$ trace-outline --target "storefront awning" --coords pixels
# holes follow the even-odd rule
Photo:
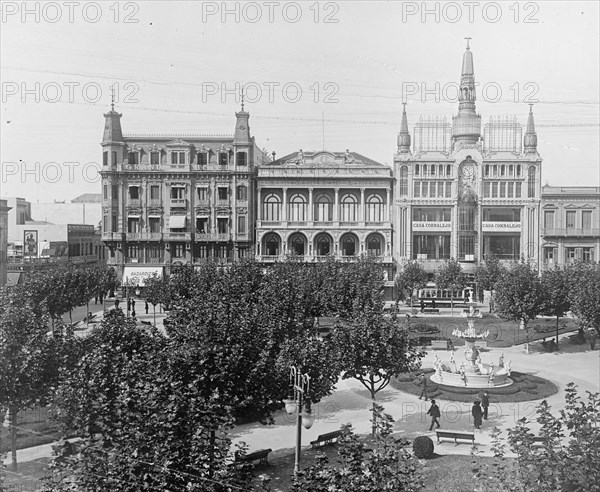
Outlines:
[[[163,267],[131,267],[125,266],[123,276],[122,285],[138,286],[145,287],[145,280],[150,277],[155,273],[162,278],[163,272]]]
[[[169,223],[169,228],[173,229],[176,228],[178,229],[187,227],[186,226],[186,216],[170,216]]]

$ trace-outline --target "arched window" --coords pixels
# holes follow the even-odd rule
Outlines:
[[[367,199],[367,221],[372,222],[382,222],[385,220],[384,215],[384,209],[385,207],[383,199],[380,195],[376,194],[371,194]]]
[[[421,165],[417,164],[415,166],[415,175],[418,176],[419,176],[420,172],[420,166]]]
[[[301,256],[305,254],[305,237],[301,234],[294,234],[290,239],[290,250],[292,254],[300,255]]]
[[[341,203],[341,222],[353,222],[357,221],[358,211],[358,205],[357,200],[355,196],[351,194],[346,194],[342,196]]]
[[[531,166],[528,170],[528,198],[534,198],[536,194],[535,195],[535,191],[536,185],[535,187],[536,179],[536,170],[535,166]]]
[[[301,194],[295,194],[290,198],[289,213],[289,221],[306,221],[307,211],[307,203],[305,197]]]
[[[351,234],[347,234],[342,237],[341,242],[341,248],[343,256],[353,256],[357,254],[358,248],[358,241],[355,235]]]
[[[372,255],[378,256],[382,256],[382,241],[380,235],[370,235],[367,240],[367,252]]]
[[[509,175],[510,177],[514,177],[514,165],[510,164],[512,165],[509,165]]]
[[[406,165],[402,165],[400,169],[399,178],[399,195],[402,196],[407,196],[408,194],[408,169]]]
[[[321,194],[317,196],[315,203],[315,214],[314,221],[329,221],[333,220],[332,216],[333,212],[333,202],[330,196],[326,194]]]
[[[278,195],[272,193],[266,196],[263,203],[263,220],[268,221],[279,221],[281,214],[281,201]]]
[[[521,166],[519,163],[516,167],[516,176],[519,177],[521,176]]]
[[[447,165],[446,168],[446,176],[448,176],[448,177],[452,175],[452,167],[451,165]]]
[[[431,176],[435,176],[435,167],[436,167],[433,163],[430,167],[430,174]]]
[[[331,237],[327,234],[319,234],[315,240],[315,248],[317,256],[325,256],[331,253],[332,247],[332,242]]]
[[[273,233],[269,233],[265,238],[264,243],[264,254],[270,256],[278,256],[280,253],[280,240],[279,236]]]

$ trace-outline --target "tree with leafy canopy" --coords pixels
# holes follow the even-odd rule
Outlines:
[[[374,436],[377,428],[376,407],[376,394],[386,388],[392,379],[402,373],[414,371],[420,367],[422,357],[426,354],[409,337],[409,319],[402,328],[398,323],[395,315],[387,316],[380,311],[357,313],[356,319],[351,321],[337,321],[334,327],[333,341],[340,351],[340,364],[343,379],[355,378],[369,391],[372,402],[373,419],[372,432]]]
[[[113,490],[133,491],[151,490],[223,491],[247,485],[250,469],[246,466],[236,467],[232,463],[231,441],[227,435],[233,424],[231,410],[211,383],[214,365],[198,358],[196,350],[175,343],[152,328],[143,330],[119,310],[108,311],[101,324],[84,340],[85,350],[74,369],[68,374],[64,374],[53,403],[55,416],[63,429],[73,431],[82,438],[79,454],[70,454],[67,446],[59,447],[52,466],[53,474],[47,481],[47,490],[62,491],[77,489],[82,491]]]
[[[48,332],[48,322],[45,305],[39,304],[26,288],[20,286],[0,288],[0,419],[4,419],[7,409],[9,414],[13,470],[17,469],[16,439],[17,421],[17,414],[21,410],[42,402],[56,382],[56,373],[51,359],[54,349],[53,337]]]
[[[598,466],[600,459],[600,394],[587,391],[587,401],[578,395],[576,385],[569,383],[565,390],[565,407],[560,412],[560,416],[553,415],[545,399],[536,408],[536,420],[540,427],[538,433],[544,440],[541,446],[536,446],[534,442],[535,435],[530,426],[532,422],[525,418],[519,420],[516,427],[508,430],[508,439],[502,438],[500,430],[495,428],[492,435],[493,462],[482,462],[478,457],[476,448],[474,454],[475,483],[481,487],[475,490],[508,490],[520,492],[532,492],[553,490],[576,491],[582,490],[596,492],[600,491],[600,470]],[[513,463],[505,461],[507,442],[512,452],[516,453],[517,459]]]
[[[541,276],[541,287],[544,294],[544,300],[542,312],[544,315],[556,317],[556,337],[555,341],[558,350],[559,342],[559,326],[560,318],[564,316],[571,308],[570,295],[570,273],[568,269],[557,266],[553,269],[544,271]]]
[[[151,276],[145,279],[144,292],[144,297],[153,307],[153,312],[154,326],[156,326],[156,305],[161,303],[164,305],[169,289],[169,279],[154,272]]]
[[[583,336],[583,332],[584,328],[589,328],[596,331],[596,336],[600,337],[600,302],[597,301],[600,299],[600,263],[586,262],[577,262],[571,271],[570,290],[569,298],[572,312],[578,318],[580,336]]]
[[[455,258],[450,258],[441,265],[435,276],[435,283],[439,289],[448,290],[450,291],[451,299],[451,314],[453,314],[453,307],[454,296],[457,291],[462,291],[467,285],[468,280],[462,269],[460,264]]]
[[[526,350],[529,354],[529,322],[542,313],[546,300],[541,281],[536,269],[532,264],[525,262],[515,262],[510,267],[501,277],[496,286],[496,313],[502,318],[521,323],[526,333]]]
[[[487,254],[483,263],[478,265],[476,269],[475,278],[478,288],[490,291],[490,312],[493,312],[494,298],[494,294],[497,282],[498,282],[505,270],[504,266],[501,264],[499,258],[492,254]]]
[[[397,275],[395,281],[396,287],[398,291],[398,300],[402,292],[406,291],[407,295],[410,299],[410,307],[413,308],[413,292],[424,287],[427,283],[428,277],[421,263],[416,260],[410,260],[403,263],[400,271]]]
[[[372,442],[367,443],[358,438],[349,424],[343,427],[343,433],[337,442],[338,464],[331,465],[326,454],[317,454],[314,465],[298,472],[294,479],[291,489],[292,492],[334,492],[357,491],[370,492],[393,491],[418,491],[424,488],[421,463],[410,451],[410,444],[407,439],[393,437],[393,419],[389,414],[385,414],[381,406],[375,405],[377,431]]]

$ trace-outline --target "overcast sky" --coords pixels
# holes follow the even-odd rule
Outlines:
[[[20,196],[32,201],[70,200],[84,192],[100,193],[100,180],[96,170],[100,161],[104,114],[110,107],[111,85],[118,89],[116,108],[121,114],[124,133],[232,134],[240,101],[235,89],[245,84],[251,131],[260,147],[281,156],[297,150],[352,150],[391,166],[405,98],[411,132],[420,116],[438,115],[450,119],[458,110],[455,94],[467,37],[471,37],[477,89],[477,109],[484,122],[497,115],[516,116],[525,127],[529,102],[533,102],[539,150],[543,158],[542,182],[557,185],[599,185],[599,8],[600,2],[378,2],[373,0],[332,2],[118,2],[25,2],[2,2],[1,47],[2,103],[1,129],[2,197]]]

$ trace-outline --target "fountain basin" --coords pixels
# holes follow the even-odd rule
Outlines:
[[[494,373],[494,377],[491,379],[489,374],[483,374],[471,372],[465,372],[464,375],[459,372],[453,372],[442,370],[435,373],[431,376],[431,380],[435,383],[445,385],[457,387],[479,388],[500,387],[504,387],[512,385],[513,383],[508,374],[503,368]]]

